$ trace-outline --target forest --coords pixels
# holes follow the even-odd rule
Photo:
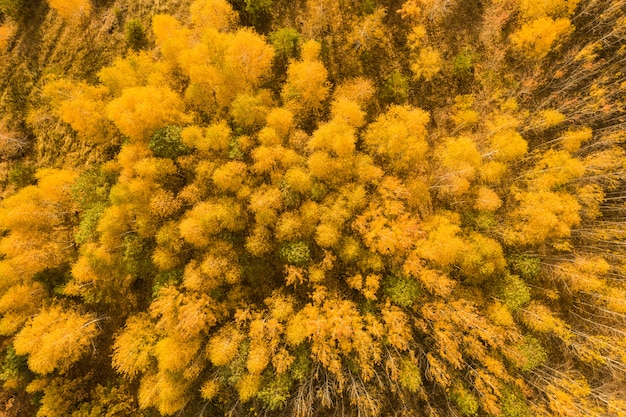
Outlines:
[[[626,417],[626,0],[0,0],[0,417],[287,417]]]

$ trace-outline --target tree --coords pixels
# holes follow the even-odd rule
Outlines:
[[[53,306],[43,310],[27,323],[16,336],[13,343],[17,354],[22,355],[28,355],[28,366],[32,371],[41,375],[45,375],[56,371],[62,374],[68,371],[74,363],[78,361],[90,348],[92,339],[98,335],[97,320],[93,314],[82,314],[72,311],[66,311],[60,306]]]
[[[49,5],[63,18],[70,21],[75,21],[89,16],[92,10],[91,3],[87,0],[48,0]]]

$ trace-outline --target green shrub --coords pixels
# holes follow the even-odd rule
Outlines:
[[[191,149],[182,142],[181,135],[181,128],[177,126],[168,126],[161,129],[156,132],[151,139],[148,145],[149,148],[156,157],[175,159],[176,157],[190,153]]]
[[[286,59],[295,58],[299,55],[300,35],[294,28],[283,28],[269,34],[270,40],[276,51],[276,56]]]
[[[310,250],[306,242],[297,242],[293,243],[290,243],[283,246],[280,251],[281,256],[287,263],[295,265],[304,265],[308,263],[311,259]]]
[[[420,284],[414,279],[393,276],[386,279],[385,291],[391,300],[391,301],[400,306],[404,307],[408,307],[412,305],[420,294]]]
[[[125,35],[127,44],[135,51],[142,49],[147,46],[147,40],[144,27],[140,20],[136,19],[132,19],[127,21],[125,25]]]

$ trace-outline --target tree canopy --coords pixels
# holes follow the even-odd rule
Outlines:
[[[17,75],[8,78],[1,105],[19,122],[1,120],[0,127],[0,349],[0,416],[278,416],[607,416],[626,416],[626,319],[624,95],[624,1],[527,0],[354,2],[268,0],[165,2],[134,10],[129,2],[49,1],[49,19],[60,18],[59,30],[88,30],[98,19],[123,21],[122,5],[130,11],[143,42],[126,41],[97,68],[86,66],[75,72],[52,68],[16,85]],[[9,56],[19,36],[30,36],[25,22],[38,11],[22,2],[1,2],[0,48]],[[17,87],[29,89],[24,102],[11,101]],[[12,139],[31,143],[16,148]]]

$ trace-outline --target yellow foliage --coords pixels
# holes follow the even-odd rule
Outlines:
[[[254,374],[247,374],[242,377],[237,384],[237,391],[239,395],[239,399],[243,402],[245,402],[255,397],[259,390],[261,383],[261,376]]]
[[[232,7],[226,0],[196,0],[190,5],[191,22],[199,29],[203,29],[208,27],[216,29],[220,31],[225,31],[233,27],[237,19],[237,15],[232,8]]]
[[[564,134],[560,137],[563,148],[568,152],[573,153],[579,150],[582,144],[588,141],[592,138],[593,134],[591,128],[587,127],[581,128],[576,130],[570,129]]]
[[[419,49],[423,44],[423,42],[426,37],[426,29],[424,25],[416,25],[411,28],[411,31],[407,37],[407,42],[410,49],[415,51]],[[408,1],[404,4],[409,3]]]
[[[50,7],[57,11],[62,18],[67,20],[74,21],[89,16],[92,8],[90,0],[47,0]]]
[[[345,101],[357,103],[361,108],[364,108],[375,93],[375,88],[372,82],[366,78],[356,77],[343,82],[336,87],[333,96],[335,102]]]
[[[535,122],[538,127],[548,129],[559,125],[565,121],[566,116],[557,110],[553,109],[547,109],[541,111],[535,116],[536,122]]]
[[[83,315],[73,311],[65,311],[59,306],[54,306],[42,311],[29,321],[15,337],[13,345],[17,354],[22,355],[28,355],[28,366],[33,372],[43,375],[56,371],[63,373],[67,372],[75,362],[77,362],[90,347],[92,339],[99,333],[94,315],[88,314]]]
[[[580,206],[576,199],[567,193],[540,191],[520,193],[517,197],[520,203],[519,207],[509,213],[509,225],[505,232],[505,239],[512,244],[540,244],[549,239],[569,237],[571,231],[571,227],[579,224],[580,220],[579,214]]]
[[[184,123],[189,118],[183,112],[183,103],[176,93],[165,87],[145,86],[147,87],[134,87],[125,89],[120,97],[110,102],[106,107],[106,115],[122,133],[134,141],[146,141],[157,130],[168,125]]]
[[[283,138],[287,137],[293,128],[294,126],[294,117],[293,113],[289,110],[284,108],[274,108],[268,113],[267,118],[267,127],[272,128],[277,134]]]
[[[10,40],[15,33],[16,27],[15,23],[9,21],[4,23],[0,27],[0,50],[4,50],[7,47]]]
[[[571,338],[571,333],[567,324],[561,319],[555,316],[549,308],[537,301],[532,301],[529,305],[522,310],[521,319],[525,325],[535,331],[543,333],[553,333],[563,339],[567,339]]]
[[[333,118],[355,128],[361,127],[365,122],[365,114],[358,103],[351,100],[340,98],[333,101],[331,110]]]
[[[523,24],[522,27],[515,32],[509,37],[513,48],[531,59],[540,59],[546,56],[559,41],[570,33],[573,29],[569,20],[565,18],[559,18],[555,20],[548,17],[540,17],[530,22]]]
[[[218,393],[220,388],[220,384],[216,379],[212,379],[205,382],[202,386],[200,391],[202,398],[208,401],[212,400]]]
[[[287,72],[287,80],[283,87],[281,94],[287,108],[292,111],[298,117],[303,112],[315,112],[319,110],[329,91],[329,84],[327,80],[327,71],[323,64],[318,60],[320,45],[314,41],[309,41],[302,45],[302,61],[298,62],[294,61],[290,63]]]
[[[524,18],[531,19],[539,17],[548,16],[555,18],[562,17],[570,17],[576,8],[580,0],[520,0],[520,8],[524,17]]]
[[[418,243],[417,248],[417,252],[419,256],[443,267],[448,266],[459,261],[466,248],[466,244],[458,235],[461,231],[459,224],[459,219],[457,215],[441,214],[425,219],[424,227],[428,234],[428,238]]]
[[[3,294],[0,298],[0,334],[7,336],[16,333],[27,321],[31,317],[36,314],[43,305],[45,298],[45,289],[41,283],[37,282],[32,283],[17,285],[11,287]]]
[[[152,56],[145,52],[140,52],[136,53],[131,53],[124,58],[118,58],[114,60],[112,65],[104,68],[99,71],[97,75],[101,83],[105,85],[114,96],[120,96],[125,89],[134,87],[145,86],[149,84],[158,85],[154,77],[158,74],[162,74],[165,70],[163,64],[155,60]]]
[[[171,415],[179,411],[186,405],[189,400],[189,394],[190,382],[178,375],[168,372],[159,372],[155,374],[150,374],[143,377],[139,388],[138,397],[140,407],[147,408],[152,406],[156,407],[161,414],[166,415]]]
[[[477,210],[486,211],[494,211],[498,209],[502,204],[500,197],[492,189],[485,187],[480,187],[477,192],[476,201],[474,206]]]
[[[235,193],[242,187],[247,176],[247,165],[241,162],[235,161],[231,161],[217,168],[212,175],[212,179],[217,188],[225,192],[229,191]]]
[[[542,158],[529,173],[530,175],[529,181],[532,188],[539,190],[555,190],[571,181],[581,177],[585,174],[585,168],[583,162],[573,157],[566,151],[558,151],[550,150],[544,154]]]
[[[440,53],[431,47],[427,46],[419,49],[411,65],[411,69],[414,75],[414,79],[418,80],[423,78],[426,81],[431,81],[434,76],[441,71],[443,61]]]
[[[165,59],[173,63],[177,62],[182,49],[190,46],[190,31],[182,27],[180,22],[171,15],[157,14],[152,17],[152,29],[156,39],[157,44],[161,46],[161,52]]]
[[[387,165],[397,171],[415,171],[425,156],[428,146],[426,139],[426,126],[430,118],[429,114],[423,110],[404,106],[392,106],[388,111],[377,118],[375,122],[369,125],[363,137],[364,143],[370,154],[379,158]]]
[[[234,327],[224,327],[208,341],[206,352],[207,356],[213,365],[218,366],[224,366],[230,363],[234,359],[238,352],[240,344],[245,336]]]
[[[505,163],[496,161],[487,161],[480,167],[479,172],[481,179],[487,183],[492,184],[499,184],[501,181],[507,169],[507,165]]]
[[[271,66],[274,54],[274,50],[272,46],[267,44],[262,37],[251,30],[246,28],[238,30],[231,39],[229,39],[224,66],[229,76],[229,82],[233,82],[233,77],[241,77],[245,86],[254,87],[258,85],[264,74],[268,73]]]
[[[246,129],[255,129],[263,125],[272,104],[272,99],[268,90],[261,90],[255,95],[247,93],[238,94],[231,104],[229,112],[235,124]]]
[[[314,133],[308,145],[312,151],[321,150],[332,152],[339,158],[345,158],[352,154],[355,150],[356,137],[352,127],[338,120],[333,120],[331,122],[321,125]]]
[[[493,156],[496,161],[509,162],[517,160],[523,157],[527,152],[529,146],[519,133],[512,129],[505,129],[494,134],[490,139],[490,149],[494,154]]]
[[[265,344],[263,340],[253,343],[252,343],[249,350],[246,365],[248,371],[252,374],[260,374],[268,365],[270,361],[270,352],[268,348]]]

